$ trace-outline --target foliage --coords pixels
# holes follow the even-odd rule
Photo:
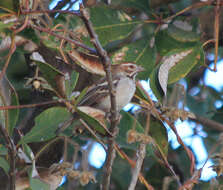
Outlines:
[[[222,138],[220,133],[223,129],[222,109],[215,106],[216,101],[222,102],[222,92],[199,82],[203,80],[203,74],[209,63],[205,56],[214,50],[215,58],[214,71],[216,67],[218,51],[222,46],[219,32],[223,31],[219,23],[223,19],[219,16],[222,4],[221,0],[211,0],[203,2],[189,1],[164,1],[127,0],[95,1],[85,0],[81,8],[86,7],[87,17],[81,15],[80,11],[62,10],[64,6],[72,7],[75,2],[63,0],[52,10],[46,10],[51,0],[43,3],[36,0],[15,2],[10,0],[0,2],[0,130],[0,172],[7,174],[9,179],[5,184],[0,184],[0,189],[6,189],[13,186],[13,177],[11,173],[15,173],[17,187],[25,172],[28,186],[22,188],[39,189],[40,184],[42,189],[98,189],[106,183],[104,171],[89,166],[87,158],[94,142],[102,144],[105,149],[111,145],[116,152],[116,158],[112,166],[113,170],[111,177],[110,189],[127,189],[133,181],[131,172],[140,160],[144,163],[137,177],[140,181],[134,189],[167,189],[218,189],[222,187]],[[123,62],[133,62],[144,67],[145,71],[139,74],[136,82],[137,88],[132,103],[139,106],[139,111],[121,111],[117,124],[119,129],[116,135],[112,129],[112,113],[107,113],[87,105],[80,105],[90,86],[102,76],[97,76],[81,65],[81,59],[73,60],[71,54],[75,51],[80,52],[85,63],[93,65],[93,69],[102,64],[104,60],[99,52],[99,48],[104,48],[111,59],[111,65]],[[203,140],[210,157],[215,161],[212,167],[220,177],[216,178],[217,183],[199,181],[202,169],[196,170],[196,161],[192,151],[184,143],[175,128],[175,121],[180,119],[188,121],[197,125],[193,129],[195,135],[200,135],[199,124],[203,125],[203,131],[208,135]],[[167,125],[173,130],[181,147],[174,151],[168,142]],[[137,80],[148,80],[157,101],[153,101],[149,94]],[[213,13],[211,22],[203,27],[205,20],[202,14],[208,9]],[[61,179],[65,174],[69,178],[62,186],[58,187]],[[187,84],[187,88],[179,87],[182,80]],[[32,163],[32,171],[28,170],[26,165]],[[89,29],[86,17],[94,28]],[[145,156],[139,154],[145,147]],[[102,47],[96,47],[95,42],[101,43]],[[209,42],[214,42],[214,46],[207,46]],[[192,94],[195,88],[199,93]],[[99,37],[94,39],[94,33]],[[58,162],[63,159],[62,165]],[[210,35],[216,40],[211,40]],[[113,145],[111,139],[115,139]]]

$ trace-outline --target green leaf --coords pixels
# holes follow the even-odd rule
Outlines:
[[[5,23],[1,21],[0,22],[0,32],[2,32],[6,29],[11,27],[11,25],[12,27],[14,23],[10,22],[11,23]]]
[[[131,18],[131,17],[127,16],[124,12],[119,10],[119,11],[111,9],[108,7],[103,6],[105,7],[100,6],[102,7],[95,7],[90,9],[91,19],[93,23],[94,28],[99,38],[99,39],[103,46],[105,45],[109,42],[122,39],[129,35],[134,28],[139,24],[143,23],[143,21],[136,21]]]
[[[196,42],[200,40],[200,35],[193,31],[186,31],[177,27],[173,25],[169,25],[168,29],[167,30],[168,35],[174,39],[181,42]]]
[[[77,112],[83,120],[84,120],[92,127],[93,127],[94,130],[101,134],[105,135],[109,132],[106,127],[105,124],[104,124],[95,118],[85,112],[81,108],[83,107],[79,106],[81,107],[77,107]],[[101,112],[101,113],[98,113],[103,117],[105,117],[105,113],[103,111],[103,113],[100,111],[102,110],[96,110],[98,109],[91,108],[94,112],[99,111]],[[90,106],[89,109],[90,111]]]
[[[0,145],[0,155],[7,155],[8,151],[6,147],[1,144]]]
[[[142,65],[145,70],[145,71],[139,73],[137,76],[139,79],[143,79],[147,80],[149,76],[149,74],[153,71],[151,70],[155,67],[157,54],[156,47],[150,47],[149,43],[151,42],[147,41],[147,44],[144,46],[142,46],[143,48],[139,55],[137,57],[134,62],[135,62],[139,65]]]
[[[155,46],[151,47],[150,42],[151,38],[150,40],[148,37],[146,37],[128,45],[123,47],[114,54],[112,60],[115,63],[117,63],[117,55],[123,54],[121,61],[122,62],[134,62],[138,65],[142,65],[145,70],[137,75],[139,79],[148,79],[148,77],[154,67],[155,66],[157,53],[156,48]]]
[[[8,80],[6,76],[2,76],[4,77],[0,80],[0,106],[6,106],[10,104],[11,98],[11,94],[10,85]],[[3,127],[7,128],[8,126],[8,110],[1,110],[0,113],[0,122],[3,126]]]
[[[17,94],[11,83],[9,81],[5,75],[0,81],[0,105],[3,106],[14,105],[18,105],[18,99]],[[19,109],[13,109],[11,110],[4,110],[0,111],[0,121],[7,130],[7,131],[11,137],[13,130],[14,128],[18,119]]]
[[[197,42],[184,42],[178,41],[170,36],[168,35],[167,30],[165,30],[157,33],[155,40],[155,45],[156,43],[157,50],[160,54],[162,56],[168,53],[169,51],[179,49],[190,48],[195,46]]]
[[[130,114],[128,112],[122,111],[120,113],[122,117],[120,122],[118,126],[119,127],[119,131],[118,135],[116,139],[116,141],[121,148],[124,148],[136,150],[139,143],[135,143],[129,144],[127,141],[127,135],[128,131],[134,128],[136,131],[143,134],[144,133],[144,129],[140,123]],[[148,145],[147,148],[147,154],[150,155],[151,155],[150,149],[151,147],[149,148],[150,145]]]
[[[36,178],[30,178],[30,186],[32,190],[50,190],[50,185],[45,183],[40,180]]]
[[[75,87],[77,83],[79,77],[79,73],[73,71],[70,76],[69,79],[65,80],[65,83],[66,95],[69,99],[71,95],[73,90],[74,90]]]
[[[147,96],[142,89],[137,86],[136,85],[136,90],[135,95],[136,95],[140,98],[144,100],[148,101],[148,97]]]
[[[112,5],[113,6],[118,7],[120,10],[120,7],[127,9],[127,8],[136,9],[140,11],[140,10],[144,12],[149,12],[149,1],[147,0],[139,0],[141,1],[137,0],[113,0],[111,1]]]
[[[57,130],[58,126],[64,122],[70,117],[70,113],[68,112],[66,108],[56,107],[52,108],[50,108],[41,113],[40,115],[36,117],[35,122],[35,126],[31,129],[32,130],[23,137],[22,138],[19,143],[25,143],[34,142],[45,141],[55,137],[55,131]]]
[[[158,120],[153,117],[151,117],[150,128],[150,132],[149,132],[151,136],[152,136],[156,143],[159,147],[162,152],[163,152],[166,157],[168,153],[168,138],[166,129],[164,125],[161,121]]]
[[[119,128],[119,133],[116,139],[119,145],[124,148],[136,148],[136,146],[135,144],[131,144],[127,143],[127,132],[132,129],[135,124],[135,130],[140,133],[144,133],[144,129],[141,125],[132,115],[127,112],[123,111],[120,112],[122,118],[118,126]]]
[[[113,171],[111,176],[112,178],[111,180],[115,182],[116,184],[116,188],[114,189],[121,190],[128,189],[129,184],[131,181],[131,177],[132,173],[131,172],[131,168],[127,161],[120,157],[117,157],[116,155],[115,161],[112,167],[112,171]],[[124,179],[126,180],[123,180]]]
[[[64,76],[64,74],[57,69],[50,65],[50,64],[37,61],[34,62],[38,65],[38,66],[43,76],[54,90],[57,92],[60,92],[60,89],[58,89],[58,86],[56,82],[54,81],[58,81],[58,78]]]
[[[58,187],[57,190],[65,190],[64,187]]]
[[[182,61],[191,53],[192,53],[192,49],[187,49],[183,50],[177,50],[169,52],[166,56],[164,56],[159,67],[158,74],[158,80],[161,87],[165,96],[167,93],[167,85],[169,77],[170,71],[172,69],[178,65]],[[175,77],[179,80],[181,78],[182,78],[180,74],[180,78],[177,78],[179,73],[175,73]]]
[[[34,160],[34,155],[31,149],[27,144],[23,144],[22,147],[23,145],[23,149],[25,154],[29,159],[31,162]]]
[[[185,77],[197,64],[203,57],[201,53],[202,53],[201,50],[202,48],[198,45],[193,48],[191,53],[190,53],[178,62],[175,66],[170,69],[168,77],[168,84],[171,84]]]
[[[156,97],[161,103],[162,101],[162,99],[164,95],[164,93],[160,85],[158,78],[158,71],[159,67],[157,66],[156,66],[150,75],[150,86],[152,91]]]
[[[88,87],[85,87],[81,92],[79,96],[78,97],[75,102],[75,106],[78,105],[78,104],[82,99],[85,95],[87,93]]]
[[[202,48],[198,45],[193,48],[171,50],[169,53],[164,56],[159,65],[157,65],[150,75],[150,85],[153,92],[157,98],[161,101],[163,96],[167,93],[167,84],[171,84],[175,82],[176,82],[182,78],[186,77],[186,76],[200,61],[203,57],[201,49]]]
[[[207,95],[205,99],[201,100],[197,100],[192,96],[188,94],[186,97],[187,99],[187,105],[191,111],[195,114],[200,115],[198,116],[203,116],[207,118],[211,118],[214,114],[216,111],[216,107],[215,109],[213,98],[206,94]]]
[[[16,125],[19,115],[19,109],[17,108],[18,109],[14,109],[8,110],[9,118],[8,116],[9,120],[8,131],[10,136],[14,135],[13,134],[13,131]],[[18,96],[17,93],[14,88],[10,88],[12,89],[11,92],[12,90],[11,99],[11,105],[13,105],[18,106],[19,104]]]
[[[7,175],[10,167],[8,162],[2,157],[0,157],[0,167],[4,169],[2,170],[4,170]]]
[[[119,133],[116,139],[118,144],[123,148],[133,149],[136,150],[137,146],[138,143],[131,144],[127,143],[126,139],[128,131],[134,128],[137,132],[144,134],[144,127],[142,126],[146,125],[146,116],[141,117],[137,120],[130,114],[126,112],[122,111],[121,112],[122,118],[118,127],[119,127]],[[168,141],[166,129],[164,125],[158,120],[151,116],[150,123],[150,130],[149,134],[154,140],[159,147],[159,148],[163,153],[166,157],[167,156],[168,148]],[[151,143],[152,144],[148,144],[146,148],[147,152],[147,156],[155,155],[156,153],[156,149],[154,149],[154,145]]]
[[[34,29],[30,28],[26,28],[20,32],[19,35],[23,36],[23,37],[32,41],[37,44],[39,44],[40,40],[40,39],[35,32]]]
[[[5,10],[6,12],[7,9],[13,11],[17,12],[19,5],[19,1],[11,0],[3,1],[5,0],[1,1],[0,2],[0,10]]]

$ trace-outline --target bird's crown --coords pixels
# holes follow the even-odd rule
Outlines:
[[[115,74],[122,74],[130,77],[134,77],[137,73],[142,71],[144,70],[143,67],[140,66],[134,63],[130,62],[124,62],[124,63],[113,65],[112,66],[112,73]]]

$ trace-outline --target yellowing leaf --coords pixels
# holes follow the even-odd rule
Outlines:
[[[192,49],[189,49],[172,55],[163,57],[162,61],[161,61],[162,63],[159,68],[158,75],[158,77],[159,83],[164,93],[165,96],[167,92],[167,86],[168,80],[169,70],[175,66],[189,54],[192,52]]]
[[[105,112],[101,111],[102,110],[97,109],[87,106],[80,106],[78,107],[77,108],[77,112],[80,116],[82,118],[92,127],[98,132],[101,134],[105,135],[106,134],[110,134],[109,130],[107,129],[105,117]]]

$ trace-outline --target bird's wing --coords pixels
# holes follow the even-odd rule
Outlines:
[[[79,103],[78,105],[93,106],[99,103],[102,99],[108,95],[109,95],[109,90],[108,83],[106,79],[107,78],[103,78],[96,84],[90,87],[89,88],[87,92],[83,98]],[[114,76],[113,79],[113,83],[115,89],[120,79],[120,77],[118,76]]]

